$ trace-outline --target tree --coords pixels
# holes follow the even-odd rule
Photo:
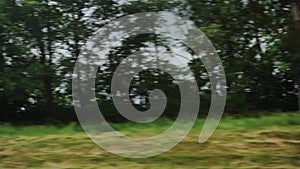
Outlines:
[[[297,59],[294,64],[295,74],[296,81],[298,88],[298,111],[300,111],[300,18],[299,1],[295,0],[293,0],[291,3],[291,13],[293,18],[294,28],[295,26],[294,31],[293,36],[294,34],[294,40],[296,49],[295,52],[296,52],[295,56]]]
[[[218,0],[208,1],[200,1],[188,0],[193,14],[190,16],[209,37],[219,52],[225,67],[228,85],[227,111],[240,111],[244,109],[261,110],[273,110],[277,109],[288,110],[295,110],[295,87],[294,89],[295,75],[289,70],[295,70],[297,66],[293,66],[294,61],[293,50],[290,49],[292,45],[284,40],[288,38],[291,27],[290,16],[290,4],[286,1],[244,1],[236,0],[228,2]]]
[[[190,19],[208,36],[218,51],[226,71],[228,85],[227,112],[234,113],[262,110],[282,110],[287,111],[300,109],[300,39],[299,2],[295,0],[279,0],[275,1],[267,0],[248,1],[234,0],[230,1],[216,0],[170,0],[141,1],[89,0],[70,1],[58,0],[27,0],[22,3],[16,3],[10,0],[0,0],[0,90],[1,110],[7,110],[6,114],[13,111],[14,116],[25,117],[33,111],[39,112],[43,119],[46,115],[56,118],[55,112],[64,112],[66,107],[71,110],[72,102],[71,83],[74,64],[81,52],[81,48],[94,32],[112,20],[126,15],[142,12],[148,12],[169,11]],[[160,39],[154,34],[148,34],[124,39],[122,47],[114,48],[109,55],[109,62],[104,69],[99,70],[97,82],[99,102],[103,105],[111,117],[117,120],[120,118],[114,113],[114,107],[110,99],[110,80],[114,71],[122,59],[144,47],[146,41],[156,47],[165,47]],[[146,97],[150,89],[161,88],[168,95],[175,95],[169,110],[168,117],[174,116],[176,111],[171,109],[179,106],[180,100],[176,98],[178,93],[174,92],[178,88],[170,76],[157,70],[149,70],[142,73],[132,81],[131,92],[132,98],[140,96]],[[209,108],[210,86],[206,70],[200,60],[196,60],[189,64],[196,75],[201,97],[205,97],[201,103],[205,102],[205,107]],[[139,109],[149,108],[149,102],[145,101],[144,104],[134,105]],[[160,85],[150,82],[159,82]]]

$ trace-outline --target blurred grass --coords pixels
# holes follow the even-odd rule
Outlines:
[[[47,125],[35,125],[29,126],[31,125],[21,126],[15,126],[8,124],[0,124],[0,135],[18,135],[35,136],[52,135],[71,134],[75,134],[82,131],[81,127],[75,123],[71,123],[71,124],[63,126]]]
[[[190,133],[181,143],[170,151],[155,157],[144,159],[131,159],[119,157],[106,152],[91,141],[77,124],[73,123],[65,126],[12,126],[8,124],[0,124],[0,168],[98,168],[181,168],[185,169],[196,168],[300,168],[300,113],[280,113],[282,114],[265,115],[257,118],[249,117],[227,117],[223,118],[218,128],[212,137],[205,144],[198,144],[198,137],[205,119],[199,119]],[[171,125],[174,121],[166,119],[160,119],[152,123],[146,124],[125,123],[123,124],[112,124],[114,128],[129,135],[143,134],[144,135],[154,135],[163,131]]]
[[[217,129],[229,129],[234,130],[239,129],[243,129],[262,128],[272,126],[294,126],[300,125],[300,113],[294,112],[289,113],[279,113],[257,117],[233,117],[229,116],[222,119]],[[71,134],[82,133],[82,128],[75,122],[68,125],[59,125],[61,126],[49,125],[15,126],[8,124],[0,124],[0,135],[25,135],[29,136],[40,135],[52,135]],[[132,123],[132,122],[116,124],[111,124],[115,129],[121,132],[128,134],[139,134],[143,133],[147,134],[156,134],[162,132],[166,129],[172,125],[173,121],[169,119],[161,119],[161,118],[153,122],[145,124]],[[193,128],[197,130],[201,129],[205,121],[206,120],[201,118],[197,120]]]

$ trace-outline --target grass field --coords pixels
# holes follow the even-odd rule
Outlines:
[[[218,128],[214,134],[205,144],[198,144],[198,137],[204,120],[199,119],[186,139],[170,151],[155,157],[143,159],[132,159],[119,157],[104,151],[91,141],[81,129],[78,125],[72,124],[65,126],[32,126],[14,127],[7,124],[0,125],[0,169],[11,168],[17,169],[26,168],[54,168],[52,169],[67,168],[71,169],[80,168],[88,169],[93,168],[103,168],[108,169],[112,168],[121,169],[134,168],[138,169],[175,168],[191,169],[198,168],[293,168],[300,168],[300,113],[287,113],[258,117],[260,118],[239,118],[227,117],[222,120]],[[115,128],[129,135],[141,134],[145,135],[155,135],[165,129],[173,122],[165,119],[146,125],[137,125],[132,123],[118,124],[112,124]]]

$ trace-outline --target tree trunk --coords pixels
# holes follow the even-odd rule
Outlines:
[[[41,79],[44,87],[44,91],[45,107],[45,111],[50,109],[53,104],[52,84],[53,83],[52,80],[51,67],[50,69],[51,63],[50,65],[51,61],[47,61],[45,49],[45,47],[42,41],[40,41],[39,46],[41,53],[41,59],[40,63],[41,63],[43,67],[42,70],[42,75]],[[51,58],[53,56],[49,56],[51,60]],[[49,51],[49,53],[50,55],[51,51]],[[49,50],[49,48],[47,49]]]
[[[300,113],[300,76],[298,76],[296,81],[297,85],[298,99],[298,110]]]
[[[43,82],[45,91],[46,109],[51,108],[51,107],[53,104],[53,100],[52,85],[53,81],[52,83],[52,76],[50,70],[50,68],[46,66],[45,65],[43,72],[44,70],[43,75],[43,80],[42,78]]]
[[[298,87],[298,112],[300,112],[300,87]],[[300,86],[299,84],[298,82],[298,86]]]
[[[4,61],[5,63],[4,57],[1,52],[0,57],[0,74],[4,69],[5,64]]]
[[[296,51],[297,53],[296,55],[299,59],[300,57],[300,19],[299,0],[292,0],[291,7],[291,11],[295,28],[295,32],[294,33],[295,37],[295,41],[297,49]],[[296,81],[298,88],[298,110],[300,113],[300,69],[299,65],[300,63],[297,63],[295,64],[299,66],[296,66],[297,71],[296,69]]]

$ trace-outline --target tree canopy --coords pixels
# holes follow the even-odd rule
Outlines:
[[[142,12],[149,12],[168,11],[194,22],[197,27],[207,35],[217,50],[222,61],[226,72],[228,94],[225,112],[229,114],[240,114],[257,111],[292,111],[300,109],[300,4],[297,0],[164,0],[151,0],[143,1],[127,0],[123,1],[107,0],[84,0],[74,1],[52,0],[28,0],[22,1],[0,0],[0,121],[25,121],[38,122],[50,120],[55,121],[76,120],[73,108],[71,86],[72,74],[76,60],[80,54],[81,48],[94,32],[117,18],[131,14]],[[97,74],[96,91],[99,107],[104,110],[106,118],[113,121],[121,121],[122,117],[118,113],[113,105],[110,94],[110,86],[112,74],[122,59],[141,48],[151,44],[157,47],[162,46],[161,41],[154,33],[124,39],[122,46],[113,50],[109,55],[109,62],[104,69],[99,70]],[[151,106],[147,100],[150,90],[160,88],[165,92],[169,99],[164,116],[174,118],[180,107],[180,94],[177,85],[169,75],[158,70],[150,70],[142,73],[132,81],[131,92],[132,101],[137,109],[146,110]],[[190,65],[197,78],[201,99],[201,111],[205,112],[210,106],[210,85],[207,73],[202,62],[197,60]],[[138,97],[146,100],[135,104],[133,100]]]

